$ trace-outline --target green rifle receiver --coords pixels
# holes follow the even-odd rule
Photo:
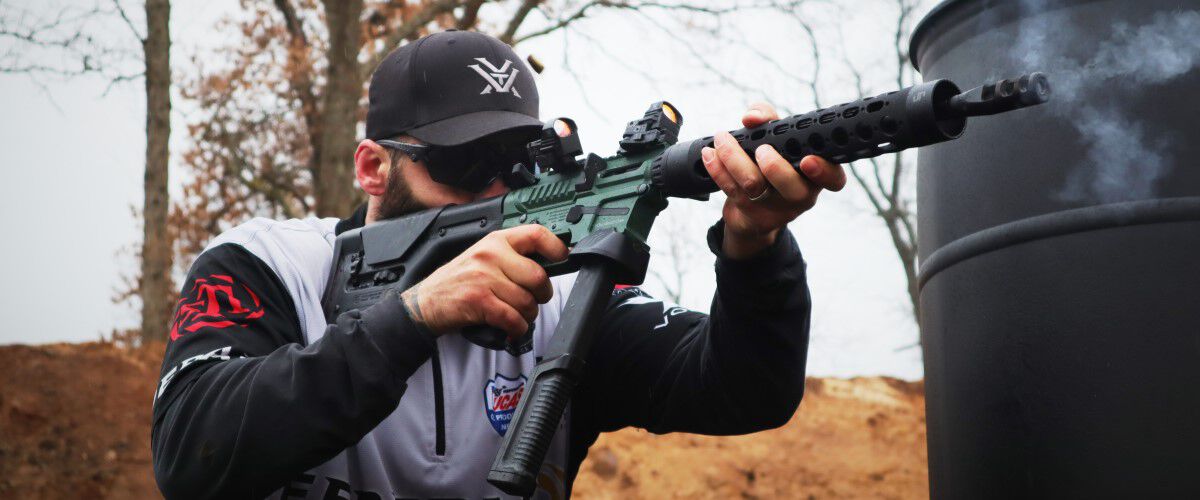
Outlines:
[[[590,153],[584,160],[574,121],[564,118],[549,121],[528,148],[530,163],[513,165],[504,175],[509,186],[521,186],[504,195],[462,205],[435,208],[345,232],[337,237],[330,277],[323,298],[324,313],[331,324],[341,312],[371,306],[390,289],[406,290],[490,232],[523,224],[542,224],[572,248],[567,261],[543,264],[550,276],[579,271],[559,323],[509,427],[487,480],[506,493],[526,497],[535,491],[537,474],[576,383],[580,380],[597,320],[604,310],[615,283],[638,284],[643,282],[650,253],[646,241],[656,216],[666,207],[668,197],[703,199],[718,190],[701,163],[700,149],[712,145],[712,136],[676,145],[682,115],[668,102],[659,102],[625,128],[617,154],[606,158]],[[999,113],[1046,102],[1051,91],[1044,74],[1034,73],[962,91],[949,80],[939,80],[730,132],[750,157],[760,144],[770,144],[797,168],[802,157],[813,153],[838,164],[955,139],[963,133],[967,117]],[[478,345],[520,354],[502,332],[487,327],[467,328],[462,335]]]

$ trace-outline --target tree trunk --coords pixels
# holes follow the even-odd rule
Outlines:
[[[323,3],[330,40],[328,55],[327,86],[324,91],[319,138],[319,143],[315,149],[317,156],[313,174],[316,215],[322,217],[347,217],[360,201],[354,185],[353,156],[356,149],[357,112],[363,84],[358,61],[362,35],[360,19],[363,8],[363,0],[328,0]]]
[[[145,63],[146,107],[146,149],[144,187],[144,234],[141,253],[141,279],[139,290],[143,304],[142,311],[141,334],[143,340],[162,339],[169,324],[174,292],[171,288],[170,272],[172,267],[171,239],[168,234],[167,220],[168,210],[168,171],[171,103],[169,94],[171,83],[169,55],[170,44],[169,25],[170,0],[145,0],[147,35],[143,43]]]

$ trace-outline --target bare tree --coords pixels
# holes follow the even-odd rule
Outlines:
[[[29,12],[9,4],[0,4],[0,36],[16,43],[17,48],[0,55],[0,72],[28,75],[45,90],[44,77],[69,78],[93,75],[106,79],[110,90],[115,84],[144,77],[147,107],[143,218],[143,239],[140,251],[140,270],[128,290],[119,291],[118,301],[137,295],[142,299],[141,339],[161,339],[170,318],[173,290],[171,275],[173,251],[167,223],[168,205],[168,175],[170,123],[170,69],[169,0],[145,0],[146,36],[142,35],[118,0],[112,0],[108,9],[97,5],[89,9],[62,9],[51,20],[38,19]],[[99,37],[95,32],[118,20],[126,26],[141,45],[141,54],[130,50],[122,43],[112,44],[108,37]],[[61,63],[47,64],[46,50],[56,53]],[[132,71],[129,62],[140,59],[142,71]]]
[[[902,151],[886,157],[876,157],[868,160],[869,167],[865,168],[860,161],[848,165],[852,177],[866,195],[877,216],[882,220],[888,229],[894,248],[904,270],[913,317],[919,320],[919,294],[917,276],[917,240],[913,194],[906,191],[905,173],[910,166],[909,155]],[[919,0],[893,0],[897,10],[893,35],[895,63],[894,83],[897,89],[913,85],[916,73],[909,63],[907,48],[914,11],[919,4]],[[873,94],[865,86],[862,71],[849,59],[844,57],[844,63],[851,72],[859,98]]]
[[[712,27],[715,34],[719,31],[732,35],[686,45],[696,62],[716,79],[716,87],[739,93],[747,100],[764,100],[776,104],[783,115],[826,107],[836,103],[823,90],[839,90],[839,99],[864,97],[912,85],[917,75],[908,60],[907,46],[916,15],[924,0],[876,0],[847,6],[816,2],[798,2],[785,8],[775,4],[776,17],[792,21],[797,36],[791,36],[791,50],[772,50],[775,42],[763,43],[763,38],[736,22]],[[915,192],[912,188],[913,153],[900,153],[846,164],[849,174],[870,205],[870,210],[886,227],[906,280],[909,309],[915,321],[919,321]],[[883,35],[888,42],[882,60],[853,60],[845,48],[848,44],[841,31],[845,23],[825,21],[835,18],[844,20],[856,16],[865,7],[885,6],[891,28],[887,33],[865,34],[861,26],[855,26],[854,37],[872,36],[873,41]],[[769,78],[756,71],[743,75],[724,70],[720,54],[740,53],[753,58],[770,72]],[[796,88],[802,88],[807,102],[798,104],[785,96],[796,95]],[[666,289],[670,290],[673,280],[660,277]],[[784,94],[769,85],[783,82]],[[887,82],[883,86],[872,88],[869,82]],[[847,96],[843,89],[851,89],[854,95]]]
[[[28,78],[45,91],[47,80],[64,80],[77,77],[96,77],[108,82],[109,86],[141,77],[143,73],[131,69],[131,61],[139,59],[137,52],[120,43],[113,43],[109,37],[100,36],[100,32],[107,28],[116,12],[97,5],[88,8],[64,7],[49,18],[11,2],[0,2],[0,41],[4,41],[8,49],[0,54],[0,74],[19,75]]]
[[[144,0],[145,32],[143,36],[119,0],[111,0],[116,13],[132,35],[141,44],[146,103],[146,140],[143,206],[142,210],[143,234],[140,251],[140,268],[136,278],[136,285],[127,295],[137,292],[142,301],[140,337],[142,341],[163,339],[171,317],[175,292],[171,275],[173,267],[173,237],[168,224],[169,206],[169,151],[171,103],[170,34],[169,28],[170,0]]]
[[[846,167],[855,183],[863,192],[876,216],[884,223],[905,276],[910,308],[914,321],[919,321],[919,294],[917,274],[917,245],[915,199],[915,190],[911,190],[911,154],[903,151],[892,154],[849,163]],[[885,0],[895,8],[895,16],[889,49],[891,64],[873,66],[880,69],[876,74],[892,70],[889,85],[897,89],[913,85],[917,74],[909,62],[907,46],[910,36],[915,14],[923,0]],[[807,35],[812,49],[812,76],[809,80],[813,104],[817,109],[833,104],[824,100],[818,89],[818,75],[822,70],[823,52],[836,52],[842,68],[848,71],[857,97],[861,99],[889,89],[870,89],[866,83],[866,77],[859,65],[845,52],[821,46],[809,21],[801,20],[802,28]],[[839,26],[837,47],[846,46],[844,36]],[[923,338],[916,343],[902,348],[923,346]]]
[[[144,184],[143,231],[140,292],[142,300],[141,333],[143,340],[164,338],[172,311],[174,291],[171,276],[173,251],[168,226],[168,175],[171,101],[170,38],[169,25],[170,5],[168,0],[145,0],[146,36],[141,41],[144,51],[146,102],[146,148]],[[118,2],[114,0],[124,19],[128,21]],[[130,28],[137,35],[137,30],[130,24]]]

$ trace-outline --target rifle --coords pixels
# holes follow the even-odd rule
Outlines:
[[[682,115],[666,101],[653,104],[640,119],[629,122],[615,155],[605,158],[591,153],[579,161],[582,152],[575,122],[565,117],[547,121],[538,138],[528,144],[529,164],[517,163],[503,174],[508,185],[517,187],[507,194],[462,205],[439,207],[345,232],[336,239],[330,279],[323,296],[324,314],[330,323],[342,312],[375,304],[388,289],[407,290],[491,231],[526,224],[542,224],[572,248],[567,261],[542,263],[550,276],[579,272],[555,332],[516,411],[487,480],[505,493],[527,497],[535,491],[537,474],[575,385],[581,378],[595,327],[615,283],[640,284],[644,279],[650,251],[646,241],[657,214],[666,207],[670,196],[703,200],[718,189],[701,163],[700,149],[713,144],[712,136],[677,144]],[[1049,99],[1050,87],[1043,73],[1033,73],[962,91],[950,80],[938,80],[730,132],[748,154],[763,143],[773,145],[796,169],[804,155],[816,154],[838,164],[957,139],[964,132],[967,117],[995,114],[1043,103]],[[490,350],[510,348],[505,333],[485,326],[464,329],[465,338]]]

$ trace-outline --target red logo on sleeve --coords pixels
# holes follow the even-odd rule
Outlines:
[[[191,287],[178,302],[170,334],[172,342],[187,333],[192,333],[204,327],[219,329],[237,325],[243,327],[251,320],[262,317],[264,313],[261,302],[257,295],[244,284],[237,283],[228,275],[211,275],[206,278],[198,278],[193,282]]]

